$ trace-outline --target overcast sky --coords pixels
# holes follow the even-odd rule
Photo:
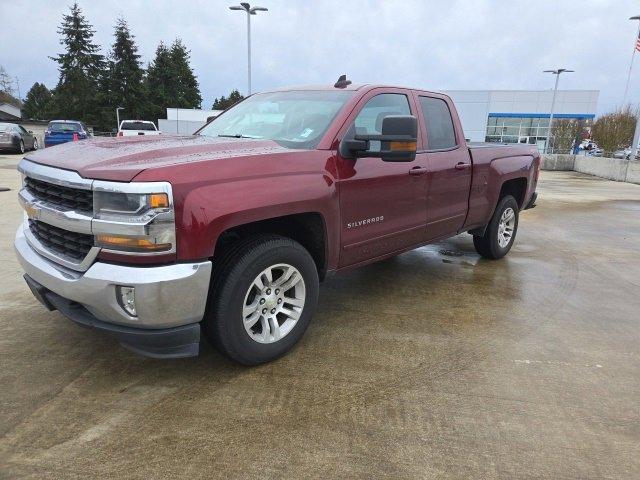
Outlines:
[[[472,89],[550,89],[554,78],[541,70],[560,67],[577,70],[561,78],[561,89],[600,89],[599,114],[621,103],[638,24],[627,20],[631,15],[640,15],[640,0],[428,0],[378,1],[320,0],[308,1],[262,0],[258,5],[268,7],[270,11],[252,18],[253,56],[253,90],[258,91],[284,85],[334,82],[343,72],[356,82],[397,84],[433,90]],[[102,0],[98,1],[80,0],[79,4],[96,31],[95,40],[107,54],[113,39],[113,27],[118,16],[124,16],[136,38],[145,66],[151,59],[160,40],[170,43],[179,36],[191,51],[191,62],[200,83],[204,108],[210,108],[214,98],[236,88],[246,92],[246,14],[226,8],[233,2],[216,0]],[[57,29],[70,1],[30,0],[0,0],[0,62],[10,74],[19,77],[22,95],[36,80],[54,88],[58,78],[56,66],[49,58],[61,51]],[[640,58],[639,54],[630,90],[630,101],[640,103]]]

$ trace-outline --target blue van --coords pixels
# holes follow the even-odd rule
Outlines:
[[[90,135],[87,128],[82,122],[73,120],[53,120],[49,122],[45,134],[44,140],[45,148],[74,140],[74,134],[76,134],[78,140],[89,138]]]

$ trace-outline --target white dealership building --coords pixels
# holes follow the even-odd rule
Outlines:
[[[453,90],[444,92],[454,100],[461,119],[466,138],[472,141],[485,142],[526,143],[535,144],[542,150],[547,140],[550,114],[553,95],[553,90]],[[571,119],[584,120],[586,125],[593,120],[596,114],[599,90],[558,90],[554,110],[554,119]]]

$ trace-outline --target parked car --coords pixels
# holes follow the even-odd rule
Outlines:
[[[148,135],[157,135],[161,134],[154,123],[150,121],[136,120],[123,120],[120,124],[119,129],[117,135],[119,137],[125,136]]]
[[[604,150],[598,147],[596,147],[588,151],[587,149],[585,152],[586,157],[587,156],[602,157],[604,154]]]
[[[28,150],[37,150],[39,146],[37,138],[32,131],[28,131],[23,127],[19,125],[10,123],[0,123],[0,150],[9,150],[22,153]]]
[[[30,154],[18,164],[24,182],[18,196],[28,216],[15,237],[15,247],[29,287],[46,308],[56,309],[75,322],[106,332],[134,352],[154,357],[184,357],[198,355],[201,330],[220,351],[246,366],[270,361],[286,353],[299,341],[311,320],[318,300],[319,282],[334,273],[351,269],[465,232],[472,235],[476,252],[492,261],[506,255],[514,243],[522,210],[535,206],[540,157],[536,145],[467,145],[453,101],[447,95],[414,89],[352,84],[342,79],[332,87],[289,88],[254,95],[232,107],[191,136],[150,137],[141,142],[136,139],[92,140]]]
[[[72,141],[74,140],[74,136],[78,140],[83,140],[88,138],[91,136],[86,126],[82,122],[73,120],[55,120],[50,121],[45,132],[45,147],[49,147]]]
[[[629,148],[617,150],[613,153],[613,157],[615,158],[622,159],[630,159],[632,151],[631,147],[627,147]],[[640,158],[640,149],[636,149],[636,159]]]

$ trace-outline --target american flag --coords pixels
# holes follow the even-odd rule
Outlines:
[[[639,51],[640,53],[640,30],[639,32],[637,40],[636,38],[636,43],[635,47],[636,51]]]

